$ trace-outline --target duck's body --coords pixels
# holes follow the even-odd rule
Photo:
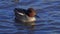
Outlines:
[[[22,18],[18,18],[20,21],[25,22],[32,22],[36,20],[36,18],[34,17],[29,17],[26,15],[22,16],[18,16]]]
[[[34,12],[30,14],[29,15],[29,10],[22,9],[18,8],[15,8],[14,12],[15,10],[16,19],[20,20],[18,21],[27,22],[32,22],[36,21],[35,14]],[[31,17],[31,15],[32,15],[32,16]]]

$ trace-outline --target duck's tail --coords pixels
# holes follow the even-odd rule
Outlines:
[[[21,8],[16,8],[15,7],[14,12],[18,12],[25,13],[26,10]]]

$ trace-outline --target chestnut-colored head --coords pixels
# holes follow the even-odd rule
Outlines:
[[[30,8],[26,11],[28,11],[28,16],[30,17],[34,17],[36,14],[35,10],[32,8]]]

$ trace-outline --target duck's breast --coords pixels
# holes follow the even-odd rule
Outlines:
[[[29,17],[28,20],[30,22],[35,21],[37,19],[34,17]]]

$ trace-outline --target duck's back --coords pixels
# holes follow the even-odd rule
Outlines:
[[[14,10],[16,19],[20,20],[21,21],[26,21],[27,18],[26,17],[27,11],[24,9],[19,8],[15,8]],[[22,16],[22,14],[23,14],[23,15]]]
[[[25,14],[27,14],[27,10],[19,8],[16,8],[14,9],[15,13],[19,14],[17,12]]]

